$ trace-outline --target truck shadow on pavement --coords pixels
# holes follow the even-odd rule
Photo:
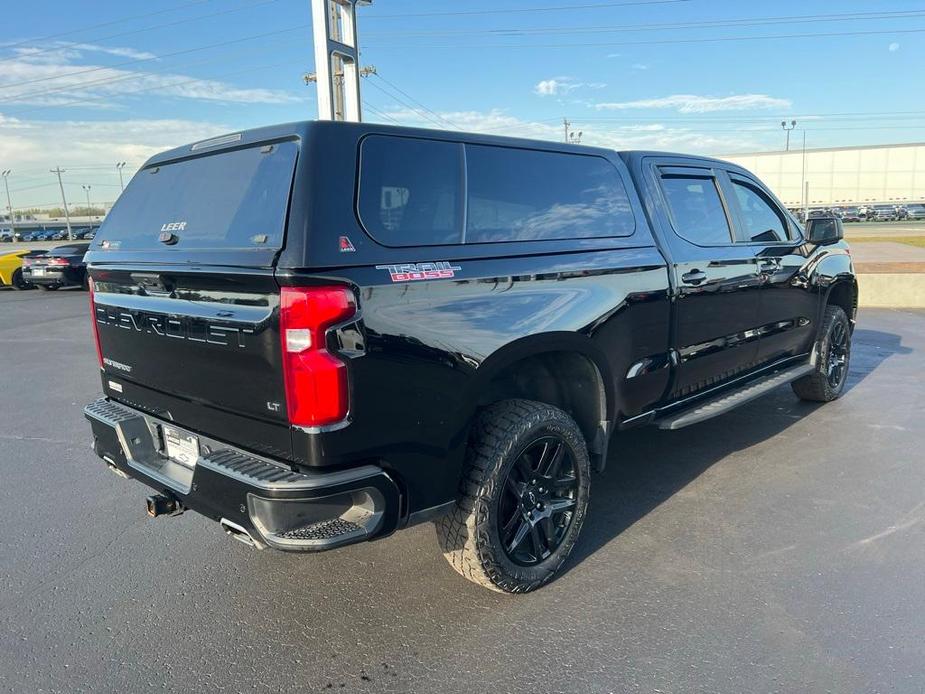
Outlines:
[[[693,481],[713,465],[733,453],[747,449],[782,433],[823,405],[798,400],[788,384],[734,411],[700,424],[676,431],[663,431],[648,427],[614,433],[605,472],[592,476],[591,506],[578,542],[562,573],[566,573]],[[901,336],[874,330],[855,329],[849,378],[843,398],[851,398],[850,392],[891,356],[909,354],[915,351],[902,345]]]

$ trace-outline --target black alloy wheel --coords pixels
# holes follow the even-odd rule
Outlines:
[[[514,562],[522,566],[535,565],[549,557],[561,544],[573,519],[578,491],[578,480],[574,461],[565,442],[555,436],[544,436],[527,445],[520,454],[506,477],[504,491],[499,499],[499,533],[505,553]]]
[[[838,321],[833,324],[829,337],[828,356],[826,361],[827,369],[827,379],[830,387],[834,390],[839,390],[847,372],[849,345],[849,329],[845,322]]]

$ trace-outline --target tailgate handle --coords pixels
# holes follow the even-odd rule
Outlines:
[[[161,276],[155,273],[131,273],[132,280],[147,294],[160,295],[165,296],[171,294],[172,288],[168,287]]]

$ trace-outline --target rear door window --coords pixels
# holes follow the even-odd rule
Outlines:
[[[661,187],[669,209],[672,225],[676,233],[683,238],[695,244],[707,246],[731,244],[732,238],[729,223],[717,186],[716,179],[712,176],[663,174],[661,178]]]
[[[467,243],[588,238],[632,235],[636,226],[627,193],[619,173],[611,163],[603,157],[478,145],[466,145],[466,166],[468,177]]]

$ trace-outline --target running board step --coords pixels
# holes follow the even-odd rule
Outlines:
[[[698,423],[727,412],[765,394],[781,385],[791,382],[812,372],[815,367],[811,364],[804,364],[784,370],[776,372],[759,380],[750,382],[742,388],[691,408],[656,419],[654,423],[659,429],[674,430]]]

